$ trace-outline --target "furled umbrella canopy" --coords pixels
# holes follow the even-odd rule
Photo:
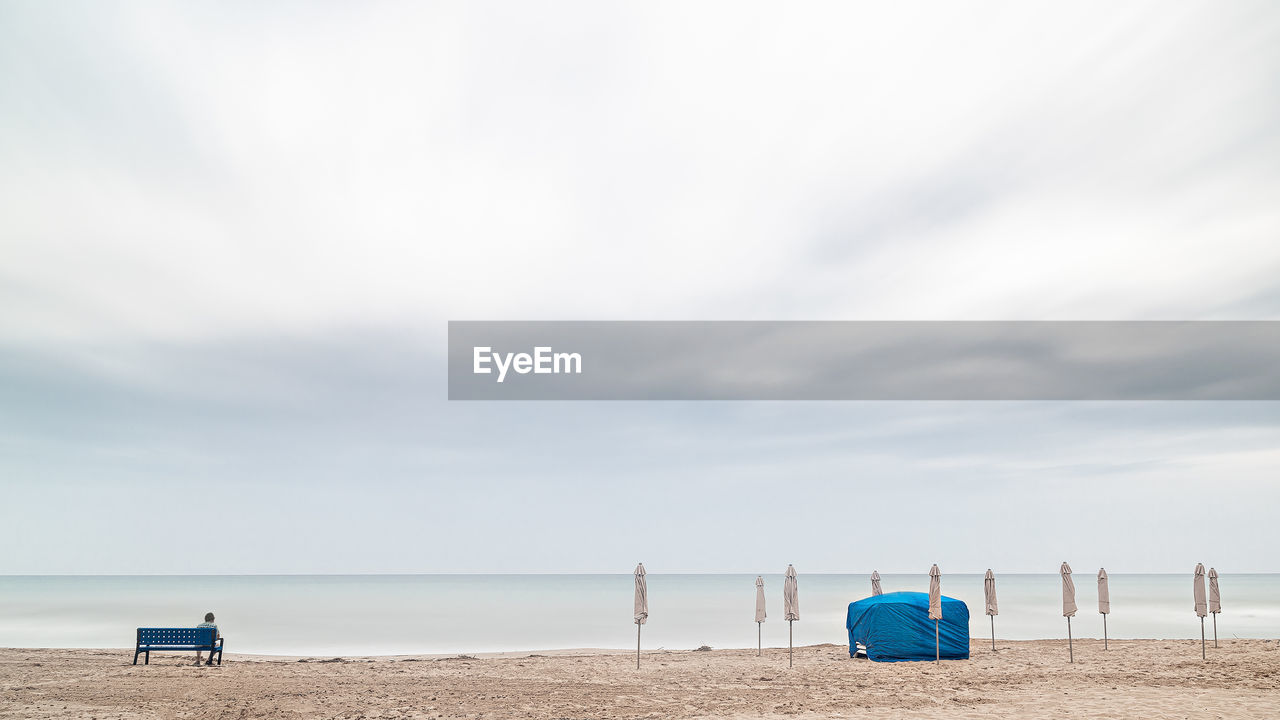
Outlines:
[[[881,585],[881,579],[878,571],[873,570],[871,577],[872,596],[882,595],[883,593]]]
[[[985,615],[994,616],[999,614],[996,594],[995,577],[992,570],[988,569],[985,574],[984,579]]]
[[[634,602],[634,622],[637,624],[646,624],[649,613],[647,598],[647,585],[645,568],[641,562],[637,566],[634,572],[635,587]]]
[[[940,589],[940,570],[935,563],[929,571],[929,619],[940,620],[942,617],[941,594]]]
[[[1074,583],[1071,576],[1072,571],[1069,565],[1065,561],[1061,564],[1060,573],[1062,580],[1062,604],[1063,608],[1062,613],[1064,617],[1072,617],[1076,615],[1078,609],[1076,604]]]
[[[800,619],[798,605],[798,584],[796,571],[793,566],[789,564],[784,577],[784,619],[788,621],[797,621]]]
[[[755,601],[755,622],[760,623],[766,621],[766,600],[764,590],[764,582],[762,577],[758,576],[755,581],[756,592]]]
[[[1208,613],[1208,608],[1206,596],[1205,575],[1205,569],[1202,563],[1198,563],[1195,568],[1193,582],[1194,606],[1197,616],[1204,618]]]

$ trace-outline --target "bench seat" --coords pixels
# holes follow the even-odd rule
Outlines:
[[[133,664],[136,665],[139,655],[145,656],[144,664],[149,664],[149,654],[153,651],[208,651],[212,662],[216,654],[217,665],[221,665],[224,638],[217,636],[217,628],[207,627],[194,628],[137,628],[137,639]]]

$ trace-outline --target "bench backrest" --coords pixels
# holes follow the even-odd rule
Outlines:
[[[197,645],[208,646],[213,644],[215,628],[207,627],[203,628],[137,628],[137,641],[139,645]]]

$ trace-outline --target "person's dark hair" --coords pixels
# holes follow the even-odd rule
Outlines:
[[[211,612],[205,614],[204,619],[205,622],[214,622],[215,618],[214,614]]]

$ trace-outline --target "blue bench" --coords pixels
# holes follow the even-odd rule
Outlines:
[[[223,638],[217,636],[216,628],[206,627],[198,628],[137,628],[137,640],[133,664],[137,665],[138,655],[145,654],[145,664],[149,664],[149,654],[153,651],[208,651],[210,661],[217,654],[217,664],[221,666]]]

